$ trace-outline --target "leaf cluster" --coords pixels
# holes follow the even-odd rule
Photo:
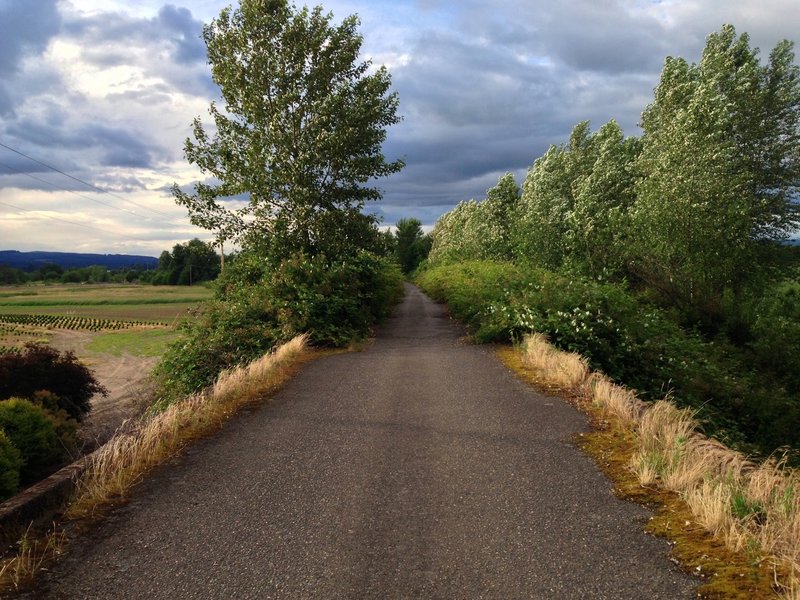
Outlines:
[[[105,396],[108,392],[97,380],[92,372],[71,352],[61,352],[47,345],[38,343],[28,343],[21,354],[12,353],[0,354],[0,399],[9,398],[13,396],[34,400],[38,391],[45,390],[56,396],[56,409],[64,411],[69,417],[78,421],[82,420],[91,408],[90,400],[96,393]]]

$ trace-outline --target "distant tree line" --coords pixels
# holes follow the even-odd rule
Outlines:
[[[220,272],[221,258],[209,244],[196,238],[185,244],[176,244],[171,252],[165,250],[160,254],[158,267],[148,281],[156,285],[192,285],[204,281],[208,281],[216,279]]]
[[[166,250],[160,255],[158,265],[155,269],[136,265],[127,268],[111,269],[101,265],[73,268],[67,268],[54,263],[45,263],[37,269],[29,272],[0,263],[0,285],[4,284],[8,285],[40,282],[49,283],[148,283],[156,285],[191,285],[206,281],[214,280],[220,273],[221,258],[212,247],[197,238],[183,244],[176,244],[171,252]]]

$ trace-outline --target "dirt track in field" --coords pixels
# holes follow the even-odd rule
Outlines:
[[[72,351],[90,368],[99,382],[109,390],[108,397],[95,396],[92,401],[92,410],[82,429],[82,436],[91,445],[100,444],[107,440],[125,420],[140,414],[149,391],[148,374],[158,360],[157,358],[136,356],[124,353],[120,356],[103,353],[96,353],[85,350],[95,333],[83,331],[54,330],[49,340],[50,345],[62,351]]]

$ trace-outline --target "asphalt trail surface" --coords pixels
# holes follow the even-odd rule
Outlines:
[[[35,597],[141,599],[148,598],[566,598],[691,598],[697,582],[679,571],[668,558],[668,543],[641,532],[650,512],[613,496],[610,483],[570,440],[588,427],[585,418],[563,401],[540,395],[516,379],[487,349],[461,342],[462,331],[448,319],[445,310],[408,285],[407,296],[371,346],[363,352],[326,357],[310,363],[268,404],[231,420],[217,436],[197,444],[182,457],[156,471],[136,491],[132,501],[71,547],[67,555],[43,581]]]

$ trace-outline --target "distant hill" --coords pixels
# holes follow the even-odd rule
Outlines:
[[[66,269],[73,268],[78,268],[96,265],[106,266],[109,270],[127,268],[136,266],[150,269],[158,267],[158,258],[147,256],[116,254],[99,254],[35,251],[29,252],[22,252],[14,250],[0,250],[0,265],[5,265],[28,272],[36,270],[45,264],[57,264]]]

